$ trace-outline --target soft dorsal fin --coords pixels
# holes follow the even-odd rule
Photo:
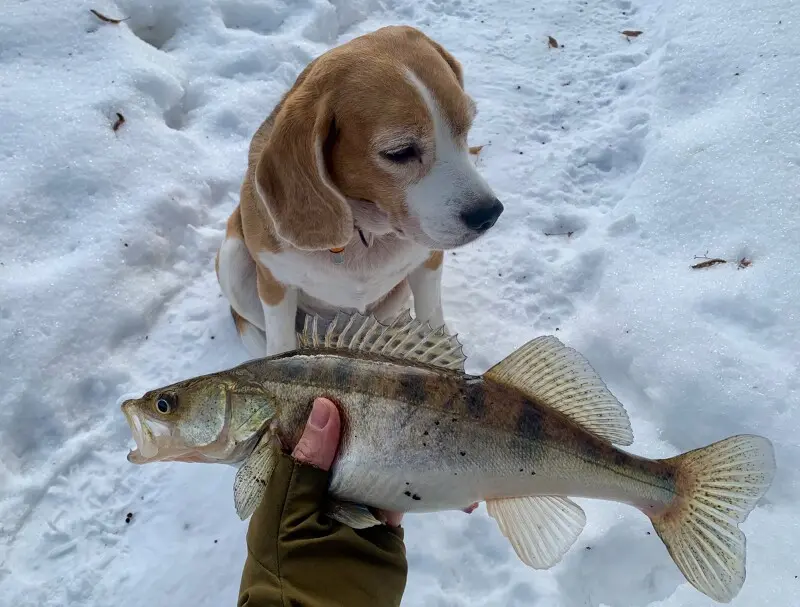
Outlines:
[[[599,437],[619,445],[630,445],[633,441],[633,434],[628,416],[624,408],[584,357],[573,349],[566,346],[553,336],[543,336],[532,340],[492,367],[484,376],[519,390],[538,402],[558,411]]]
[[[379,355],[405,361],[421,363],[463,372],[466,358],[463,352],[463,347],[456,335],[448,335],[443,328],[432,329],[430,325],[411,318],[410,312],[406,309],[387,325],[381,324],[375,317],[356,314],[349,315],[341,312],[328,324],[318,316],[306,316],[303,330],[298,335],[298,347],[347,351]]]

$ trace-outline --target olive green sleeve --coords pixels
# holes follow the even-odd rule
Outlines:
[[[407,568],[402,530],[382,525],[358,531],[332,520],[320,511],[326,498],[329,473],[281,454],[269,483],[268,492],[252,516],[247,535],[248,552],[240,585],[239,607],[324,607],[399,606],[406,582]]]

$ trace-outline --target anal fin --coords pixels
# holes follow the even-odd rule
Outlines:
[[[234,501],[237,513],[241,520],[246,520],[255,510],[266,492],[267,487],[273,471],[277,463],[276,447],[273,434],[268,431],[261,439],[252,453],[239,468],[234,481]]]
[[[496,520],[503,535],[509,540],[520,559],[529,566],[535,569],[547,569],[557,564],[577,539],[584,527],[586,521],[584,513],[580,506],[567,498],[556,496],[534,496],[526,497],[486,500],[488,514]]]
[[[329,517],[337,521],[354,529],[362,529],[383,524],[372,513],[366,506],[349,502],[345,502],[336,500],[330,500],[326,512]]]

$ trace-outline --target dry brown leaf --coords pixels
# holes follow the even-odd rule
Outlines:
[[[558,48],[559,45],[556,39],[551,36],[548,36],[548,42],[550,47],[553,48]]]
[[[108,17],[104,15],[93,9],[90,9],[90,12],[94,14],[97,18],[105,22],[113,24],[119,24],[126,19],[116,19]]]
[[[476,145],[478,146],[473,146],[469,147],[469,153],[473,155],[478,155],[484,146],[482,145]]]
[[[625,30],[621,32],[624,36],[633,38],[637,37],[643,33],[642,31],[634,30]]]
[[[116,113],[117,119],[112,126],[112,130],[115,132],[125,123],[125,119],[123,115],[118,112]]]

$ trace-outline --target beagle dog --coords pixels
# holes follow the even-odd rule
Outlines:
[[[296,329],[306,314],[317,314],[330,321],[338,311],[372,314],[380,321],[388,321],[407,308],[411,292],[416,318],[446,331],[440,293],[444,250],[456,248],[476,240],[494,225],[504,208],[475,167],[467,141],[476,106],[464,90],[461,64],[447,51],[417,29],[395,25],[358,37],[313,59],[256,132],[250,144],[248,168],[241,188],[239,205],[229,218],[225,239],[216,256],[216,270],[220,287],[230,304],[237,328],[249,352],[258,358],[296,349]]]

